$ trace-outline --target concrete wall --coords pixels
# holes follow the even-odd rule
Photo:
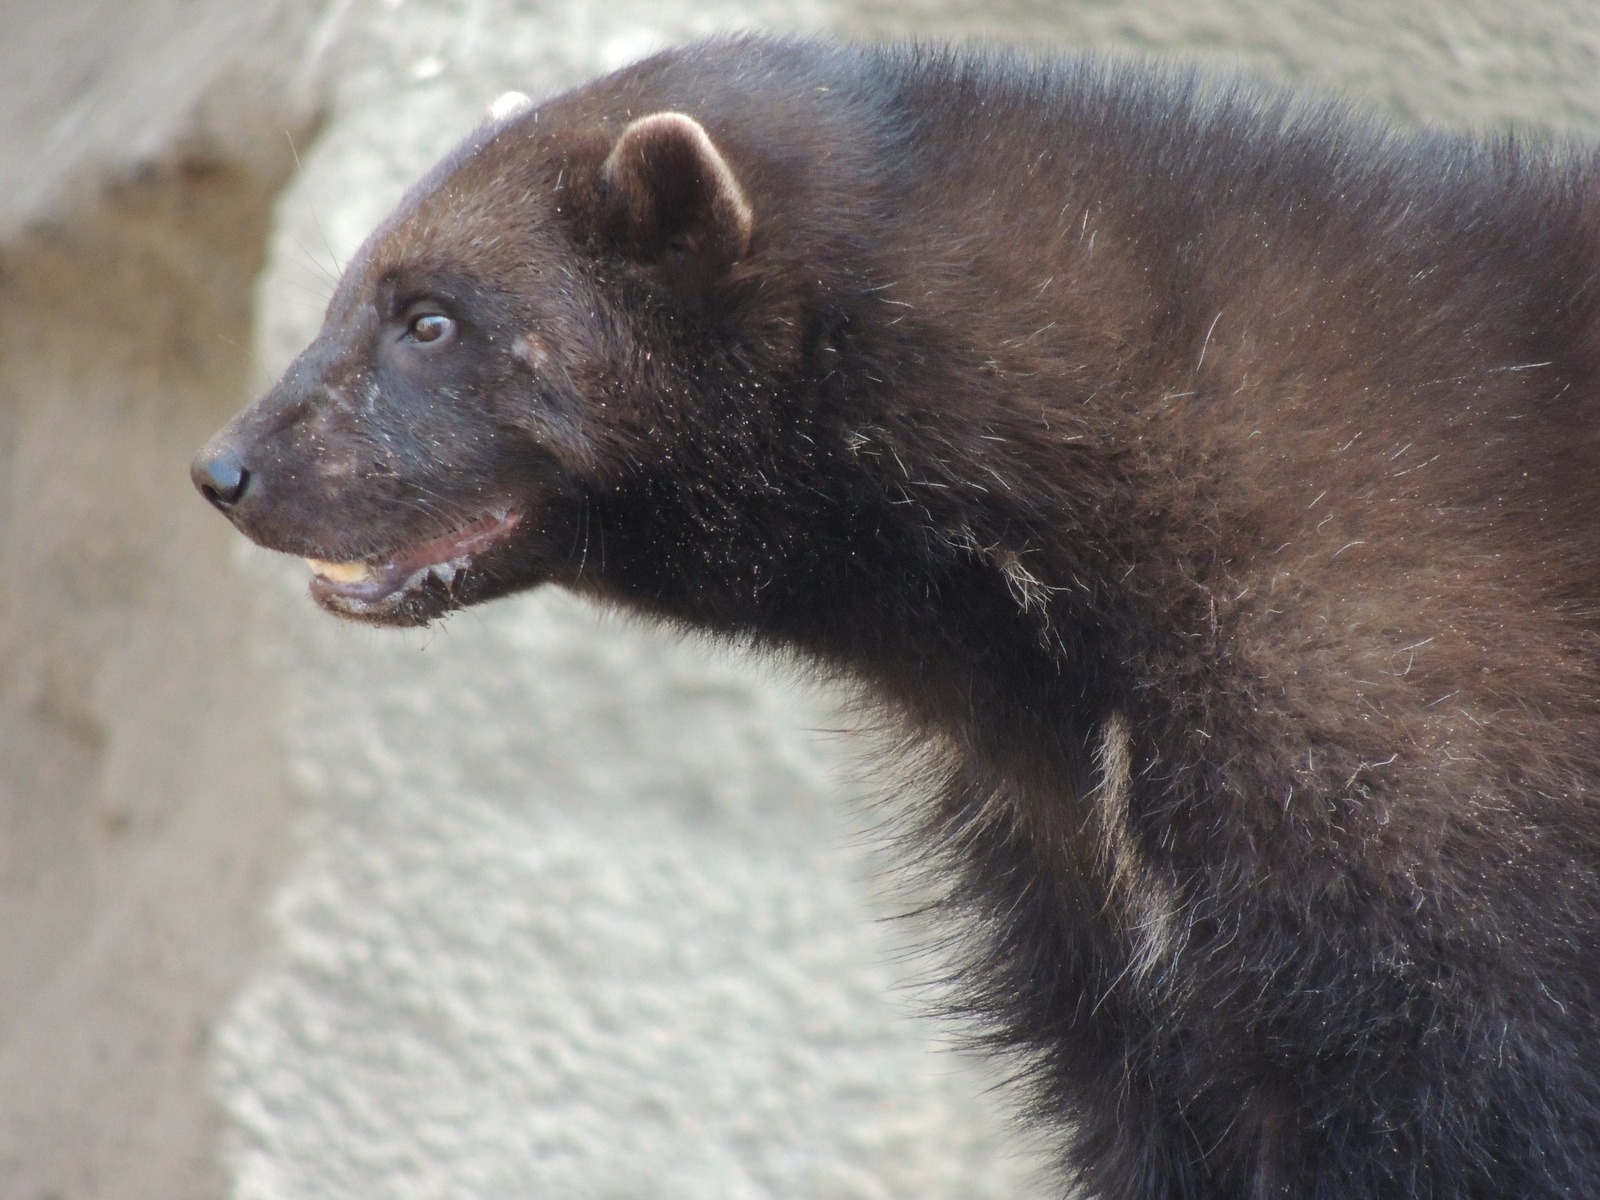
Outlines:
[[[334,271],[401,189],[506,87],[547,94],[669,41],[738,25],[876,35],[985,36],[1183,54],[1352,94],[1405,120],[1600,130],[1600,9],[1580,1],[1086,0],[1064,4],[723,0],[686,9],[633,0],[532,3],[507,0],[60,0],[48,6],[0,3],[0,620],[0,1195],[28,1200],[600,1197],[996,1197],[1046,1193],[1001,1102],[921,1017],[906,929],[872,920],[885,910],[852,756],[827,699],[753,663],[592,613],[556,594],[525,596],[410,635],[345,628],[310,610],[299,567],[249,550],[189,493],[184,467],[193,448],[311,337]]]

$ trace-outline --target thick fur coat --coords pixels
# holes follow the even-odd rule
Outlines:
[[[1600,1194],[1600,390],[1600,182],[1594,149],[1389,131],[1337,108],[1126,65],[736,39],[672,51],[562,97],[491,119],[419,184],[351,262],[315,344],[196,460],[196,483],[252,539],[314,560],[313,596],[336,613],[398,625],[546,581],[679,624],[798,653],[857,681],[933,763],[919,831],[965,945],[963,1004],[993,1047],[1016,1056],[1032,1109],[1059,1135],[1063,1165],[1086,1196],[1120,1200],[1592,1197]]]

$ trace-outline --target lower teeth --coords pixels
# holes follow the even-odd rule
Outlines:
[[[366,564],[360,561],[346,562],[335,562],[313,559],[306,559],[314,573],[336,583],[351,584],[365,581],[370,575],[370,570]]]

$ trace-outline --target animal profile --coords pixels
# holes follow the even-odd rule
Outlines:
[[[1594,147],[1392,130],[1340,107],[1123,62],[741,38],[674,49],[550,101],[507,103],[421,181],[350,262],[315,343],[196,459],[196,485],[250,539],[311,561],[315,601],[345,618],[401,626],[547,582],[675,625],[796,654],[853,683],[920,747],[929,784],[917,801],[922,856],[943,880],[941,911],[962,941],[960,1010],[1017,1072],[1019,1100],[1055,1137],[1066,1184],[1106,1200],[1579,1198],[1600,1195],[1600,285],[1600,179]]]

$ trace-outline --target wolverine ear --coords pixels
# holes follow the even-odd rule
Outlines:
[[[752,209],[730,165],[698,122],[679,112],[661,112],[637,119],[625,129],[603,166],[609,228],[628,254],[646,262],[672,267],[687,267],[713,276],[724,271],[748,252],[753,226]]]

